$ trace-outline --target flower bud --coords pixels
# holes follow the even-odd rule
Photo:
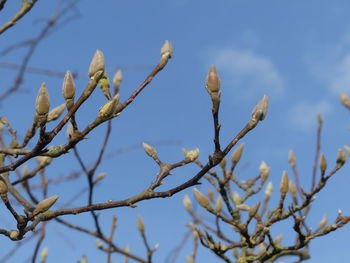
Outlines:
[[[50,101],[48,92],[45,83],[42,83],[42,84],[39,90],[36,100],[36,110],[37,120],[39,123],[46,122],[48,112],[49,112],[50,105]]]
[[[289,188],[289,186],[288,175],[286,171],[283,171],[283,172],[280,185],[280,192],[283,196],[284,195],[288,192]]]
[[[266,116],[268,108],[268,96],[264,95],[263,97],[254,108],[252,111],[252,118],[257,120],[260,121],[264,120],[264,119]]]
[[[9,236],[11,240],[15,241],[19,240],[19,231],[17,230],[11,230],[9,234]]]
[[[344,148],[348,155],[349,157],[350,155],[350,147],[346,145],[344,145]]]
[[[97,239],[96,242],[96,246],[98,249],[102,249],[103,248],[103,244],[101,240]]]
[[[73,77],[70,71],[67,71],[64,78],[62,88],[62,93],[65,100],[70,100],[74,99],[75,93],[75,84],[73,78]]]
[[[39,156],[38,155],[37,160],[39,164],[39,166],[44,167],[48,165],[52,162],[52,157],[46,156]]]
[[[265,192],[265,198],[269,199],[271,197],[273,189],[273,185],[272,182],[269,182],[267,185]]]
[[[267,166],[266,162],[262,161],[259,167],[260,177],[262,181],[266,181],[268,178],[270,174],[270,167]]]
[[[45,263],[48,255],[48,247],[44,247],[41,252],[40,258],[40,262],[43,263]]]
[[[216,200],[215,205],[215,212],[220,213],[222,209],[222,199],[220,195]]]
[[[295,200],[297,197],[296,192],[297,194],[297,188],[295,184],[294,185],[293,181],[289,181],[289,191],[291,195]]]
[[[327,223],[328,219],[328,216],[326,215],[324,215],[319,224],[318,228],[321,229],[325,227]]]
[[[95,183],[96,183],[102,180],[106,175],[106,173],[99,173],[96,178]]]
[[[345,106],[345,107],[350,108],[350,100],[348,96],[344,93],[340,93],[339,95],[341,103]]]
[[[336,159],[337,167],[339,168],[343,166],[346,161],[346,156],[343,150],[342,149],[338,149],[338,154]]]
[[[5,181],[6,180],[1,179],[0,182],[0,194],[1,196],[5,195],[5,197],[8,191],[8,187]]]
[[[61,115],[62,114],[66,107],[66,103],[64,103],[56,107],[52,110],[49,113],[47,119],[48,122],[51,121],[58,119]]]
[[[222,169],[225,169],[227,161],[226,157],[225,156],[219,164]]]
[[[145,151],[147,155],[154,159],[158,159],[157,152],[154,147],[146,143],[144,143],[142,144]]]
[[[198,202],[202,207],[207,209],[208,210],[212,210],[211,205],[210,207],[210,202],[207,197],[206,197],[196,188],[194,188],[193,191],[194,194],[196,199]]]
[[[327,168],[327,162],[324,154],[322,154],[320,158],[320,167],[321,173],[325,173],[325,172]]]
[[[238,204],[240,205],[236,205],[236,207],[238,210],[249,211],[250,211],[251,208],[246,204]]]
[[[143,233],[145,230],[144,222],[141,216],[138,216],[137,223],[137,227],[140,232]]]
[[[54,195],[54,196],[47,198],[39,202],[37,206],[36,207],[33,212],[33,216],[35,216],[46,211],[50,209],[57,200],[59,196],[58,195]]]
[[[192,162],[196,160],[198,158],[200,150],[197,148],[186,152],[185,159],[186,162]]]
[[[255,217],[255,216],[257,213],[260,206],[260,201],[258,202],[250,208],[249,213],[249,217]]]
[[[162,47],[160,52],[161,56],[161,59],[159,65],[162,68],[166,65],[168,61],[173,55],[173,47],[172,43],[168,40],[166,40]]]
[[[183,204],[185,208],[189,213],[192,209],[191,210],[192,205],[191,201],[188,195],[185,195],[183,199]]]
[[[231,157],[231,160],[233,164],[237,164],[240,161],[244,147],[244,145],[242,142],[233,153]]]
[[[119,101],[120,95],[118,94],[116,94],[113,98],[105,103],[99,110],[98,116],[101,118],[108,118],[110,117],[115,113],[116,107]]]
[[[99,71],[103,71],[105,70],[105,66],[104,55],[101,50],[96,50],[96,51],[90,64],[89,71],[89,76],[92,77],[93,77],[95,73]]]
[[[218,93],[220,89],[220,79],[215,65],[212,65],[209,70],[206,79],[206,88],[209,93]]]
[[[69,140],[73,138],[74,132],[74,128],[72,124],[71,123],[70,121],[67,125],[66,134],[66,135]]]
[[[235,205],[239,205],[241,203],[241,199],[238,192],[236,191],[234,191],[231,198],[232,198],[233,201]]]
[[[120,86],[122,79],[122,71],[120,70],[118,70],[115,74],[113,79],[114,89],[115,94],[117,94],[119,92]]]
[[[294,152],[291,150],[290,149],[288,156],[288,160],[291,167],[294,168],[296,165],[296,160]]]

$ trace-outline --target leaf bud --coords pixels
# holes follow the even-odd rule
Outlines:
[[[274,243],[278,244],[282,241],[283,237],[283,234],[280,234],[275,238]]]
[[[212,65],[209,70],[207,74],[206,81],[206,88],[209,93],[209,94],[214,93],[218,93],[220,89],[220,79],[215,65]]]
[[[198,203],[204,208],[211,211],[212,209],[210,205],[210,202],[207,197],[202,194],[196,187],[195,189],[194,187],[193,192]]]
[[[95,54],[94,55],[90,64],[89,71],[89,76],[92,77],[93,77],[96,72],[101,71],[105,71],[105,66],[104,55],[101,50],[96,50]]]
[[[116,94],[113,98],[105,103],[99,110],[98,116],[101,118],[108,118],[110,117],[115,113],[116,107],[119,101],[120,95],[118,94]]]
[[[62,88],[62,92],[63,96],[66,101],[69,100],[73,100],[75,95],[75,84],[73,78],[73,77],[70,71],[67,71],[64,78]]]
[[[284,195],[288,192],[289,188],[289,184],[288,175],[286,171],[283,171],[280,185],[280,192],[283,196]]]
[[[9,234],[9,236],[11,240],[15,241],[19,240],[19,231],[17,230],[11,230]]]
[[[244,145],[242,142],[233,153],[231,157],[231,160],[233,164],[237,164],[240,160],[243,152],[244,146]]]
[[[102,249],[103,248],[103,244],[101,240],[99,239],[97,239],[96,242],[96,246],[98,249]]]
[[[232,198],[233,201],[235,205],[239,205],[241,203],[241,199],[238,192],[236,191],[234,191],[231,198]]]
[[[48,122],[51,121],[58,119],[61,115],[62,114],[66,107],[66,103],[64,103],[56,107],[52,110],[49,113],[47,119]]]
[[[105,178],[106,174],[107,173],[102,173],[104,172],[100,173],[99,173],[96,178],[95,183],[99,182],[100,181],[104,178]]]
[[[269,101],[268,96],[264,95],[263,97],[257,104],[252,111],[252,119],[257,119],[255,120],[262,121],[266,117],[268,108],[268,103]]]
[[[48,210],[52,207],[57,200],[59,196],[58,195],[54,195],[54,196],[47,198],[41,201],[40,201],[36,207],[33,212],[33,216],[35,216]]]

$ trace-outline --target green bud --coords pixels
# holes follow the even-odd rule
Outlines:
[[[39,202],[37,206],[36,207],[33,212],[33,216],[35,216],[41,213],[45,212],[51,208],[57,200],[59,196],[58,195],[54,195],[54,196],[47,198]]]
[[[101,118],[108,118],[112,116],[115,113],[116,107],[119,101],[120,95],[118,94],[116,94],[113,98],[105,103],[100,109],[98,115]]]

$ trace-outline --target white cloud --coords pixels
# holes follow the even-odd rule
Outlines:
[[[238,90],[240,95],[244,95],[250,97],[254,94],[258,93],[259,97],[261,94],[274,95],[280,95],[284,92],[285,86],[284,80],[270,59],[264,56],[259,55],[250,50],[243,50],[232,48],[218,50],[214,53],[214,57],[212,61],[216,64],[223,78],[227,77],[230,81],[233,89]],[[225,83],[225,86],[229,86],[230,84]]]
[[[313,103],[307,102],[302,102],[297,104],[289,111],[289,115],[290,125],[295,129],[299,130],[308,131],[316,127],[317,121],[317,115],[320,114],[323,116],[330,114],[332,110],[332,106],[329,102],[325,101],[321,101]]]
[[[349,54],[344,54],[343,56],[333,67],[329,77],[329,88],[334,92],[338,93],[342,92],[349,93],[350,91],[350,54],[348,53]]]

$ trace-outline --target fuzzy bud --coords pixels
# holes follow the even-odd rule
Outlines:
[[[198,156],[199,156],[200,150],[197,148],[186,152],[185,159],[186,162],[192,162],[196,160],[197,160]]]
[[[6,180],[1,179],[0,182],[0,195],[3,196],[5,195],[6,196],[8,191],[8,187],[5,181]]]
[[[167,39],[161,48],[160,55],[161,53],[161,59],[159,65],[162,68],[166,65],[168,61],[173,55],[173,47],[172,43],[168,40]]]
[[[65,109],[66,107],[66,103],[64,103],[60,105],[54,108],[54,109],[49,112],[47,120],[48,122],[51,121],[58,119],[61,115]]]
[[[75,95],[75,84],[73,78],[73,77],[70,71],[67,71],[64,78],[62,88],[62,92],[63,96],[66,101],[69,100],[73,100]]]
[[[11,230],[9,234],[9,236],[11,240],[15,241],[19,240],[19,231],[17,230]]]
[[[280,185],[280,192],[283,196],[284,195],[288,192],[289,188],[289,184],[288,175],[286,171],[283,171],[283,172]]]
[[[96,51],[90,64],[89,71],[89,76],[92,77],[93,77],[96,72],[101,71],[105,71],[105,66],[104,55],[101,50],[96,50]]]
[[[228,160],[224,157],[220,163],[219,164],[222,169],[225,169],[227,161]]]
[[[185,195],[183,199],[183,204],[186,210],[189,212],[192,210],[192,204],[190,199],[188,195]]]
[[[346,145],[344,145],[344,148],[346,152],[348,155],[349,157],[350,155],[350,147]]]
[[[154,147],[146,143],[144,143],[142,144],[145,151],[147,155],[154,159],[158,159],[157,152]]]
[[[36,207],[33,212],[33,216],[35,216],[48,210],[52,207],[57,200],[59,196],[57,195],[53,195],[55,196],[50,197],[39,202],[37,206]]]
[[[346,160],[346,156],[343,150],[342,149],[338,149],[338,154],[336,159],[337,167],[339,168],[343,166],[345,164]]]
[[[220,89],[220,79],[215,65],[212,65],[209,70],[206,79],[206,88],[209,93],[209,94],[214,93],[218,93]]]
[[[240,205],[236,205],[236,207],[238,210],[249,211],[250,211],[251,208],[246,204],[238,204]]]
[[[193,191],[194,194],[196,199],[198,202],[202,207],[207,209],[208,210],[212,210],[211,205],[210,207],[210,202],[207,197],[202,194],[197,188],[194,188]]]
[[[322,154],[320,158],[320,169],[322,174],[324,174],[327,168],[327,162],[324,154]]]
[[[260,206],[260,201],[258,202],[250,208],[249,213],[249,217],[255,217],[255,216],[257,213]]]
[[[104,178],[106,177],[106,173],[99,173],[96,178],[95,183],[99,182],[100,181]]]
[[[273,191],[273,186],[272,182],[269,182],[267,185],[265,192],[265,197],[266,199],[270,199],[271,196]]]
[[[67,125],[66,134],[66,135],[69,140],[73,138],[74,133],[74,129],[72,124],[71,123],[70,121]]]
[[[241,203],[241,199],[238,192],[236,191],[234,191],[231,198],[232,198],[233,201],[235,205],[239,205]]]
[[[113,98],[105,103],[99,110],[98,117],[103,118],[108,118],[112,116],[115,113],[116,107],[119,101],[120,95],[118,94],[116,94]]]
[[[262,161],[259,167],[260,177],[262,181],[266,181],[268,178],[270,174],[270,167],[267,166],[266,162]]]
[[[143,233],[145,230],[144,222],[141,216],[138,216],[137,221],[137,227],[140,232]]]
[[[252,111],[252,118],[257,120],[260,121],[264,120],[265,116],[266,118],[268,108],[268,104],[269,100],[268,101],[268,96],[264,95],[263,97],[254,108]]]
[[[321,229],[325,227],[327,223],[328,219],[328,216],[326,215],[324,215],[319,224],[318,228]]]
[[[40,257],[40,261],[41,263],[45,263],[48,255],[48,247],[44,247],[41,252]]]
[[[297,197],[296,192],[297,194],[297,188],[295,184],[294,185],[293,181],[289,181],[289,192],[294,199],[298,198]]]
[[[215,205],[215,212],[220,213],[222,209],[222,199],[220,195],[216,200]]]
[[[350,108],[350,100],[348,96],[344,93],[340,93],[339,95],[341,103],[345,106],[345,107]]]
[[[80,259],[80,263],[88,263],[86,256],[82,256],[81,261]]]
[[[117,94],[118,93],[120,89],[120,85],[122,80],[122,71],[120,70],[118,70],[115,74],[113,78],[114,90],[115,94]]]
[[[243,152],[244,146],[244,145],[242,142],[233,153],[231,157],[231,160],[233,164],[237,164],[240,160]]]
[[[291,150],[290,149],[288,156],[288,160],[291,167],[294,168],[296,165],[296,160],[294,152]]]
[[[37,159],[38,163],[40,167],[44,167],[48,165],[52,162],[52,157],[46,156],[38,156]]]
[[[39,90],[36,100],[36,111],[37,121],[40,123],[46,122],[50,106],[50,100],[48,92],[45,83],[42,83],[42,84]]]

